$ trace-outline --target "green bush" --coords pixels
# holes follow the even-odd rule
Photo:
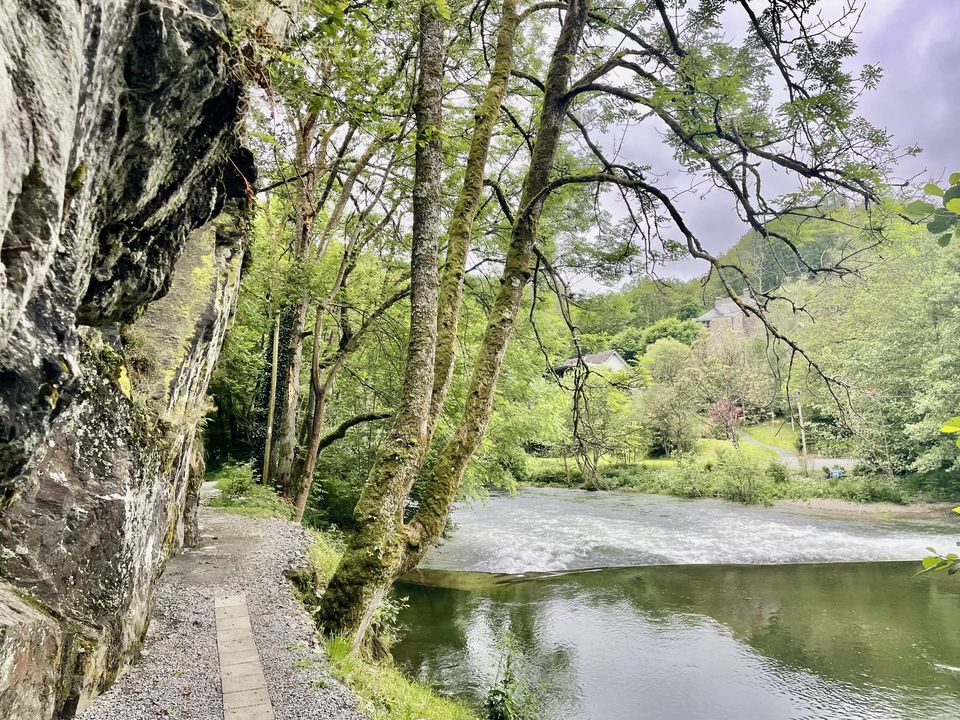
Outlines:
[[[238,498],[248,495],[254,486],[252,463],[226,463],[216,470],[207,473],[205,480],[214,482],[223,495],[233,498]]]
[[[252,463],[239,464],[229,463],[207,474],[206,480],[216,482],[221,494],[211,500],[211,505],[227,511],[258,517],[273,517],[290,520],[293,516],[293,508],[291,504],[276,494],[273,489],[254,483]]]
[[[778,485],[787,482],[789,478],[789,474],[788,469],[785,464],[779,461],[772,461],[767,468],[767,475],[771,481]]]
[[[351,530],[355,527],[354,513],[362,488],[362,483],[352,478],[347,478],[340,476],[331,475],[316,478],[306,518],[307,525],[318,528],[334,526],[343,530]]]
[[[543,716],[539,701],[531,691],[530,683],[524,670],[523,656],[515,637],[509,634],[500,643],[501,653],[496,677],[487,694],[485,706],[487,720],[538,720]]]
[[[952,502],[960,498],[960,476],[955,472],[941,470],[931,472],[910,474],[900,479],[900,484],[907,492],[930,501],[947,501]]]
[[[534,485],[568,487],[576,487],[582,484],[583,480],[583,476],[580,470],[576,468],[570,468],[569,473],[561,467],[552,468],[548,467],[534,470],[529,472],[527,482]]]

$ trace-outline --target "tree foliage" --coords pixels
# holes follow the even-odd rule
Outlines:
[[[280,490],[319,518],[329,477],[313,492],[313,479],[341,454],[358,482],[349,542],[318,613],[330,633],[347,633],[359,645],[381,599],[397,576],[413,567],[440,540],[453,500],[489,479],[505,479],[522,459],[523,442],[554,444],[563,418],[551,368],[588,348],[630,342],[651,382],[640,394],[648,418],[682,417],[659,443],[667,451],[684,450],[707,408],[733,404],[747,413],[757,406],[749,363],[735,381],[709,363],[721,350],[696,337],[690,318],[702,311],[705,291],[751,292],[772,339],[815,374],[826,375],[817,358],[768,320],[789,272],[775,278],[708,251],[683,209],[683,191],[708,186],[725,195],[747,231],[778,249],[774,256],[808,276],[845,278],[857,272],[857,257],[882,239],[884,175],[897,156],[886,134],[856,115],[857,97],[876,83],[877,70],[849,71],[855,13],[771,0],[759,12],[752,3],[679,2],[597,5],[585,0],[539,3],[452,4],[424,3],[310,4],[288,48],[263,48],[249,35],[251,66],[262,87],[257,147],[264,195],[254,256],[224,367],[239,371],[216,385],[224,408],[262,396],[266,330],[278,315],[284,330],[275,477]],[[619,430],[614,419],[633,397],[614,383],[588,388],[572,372],[574,415],[594,437],[588,456],[595,465]],[[567,285],[574,273],[608,281],[630,273],[645,277],[658,263],[689,255],[712,268],[706,286],[640,281],[624,292],[583,299]],[[670,147],[673,167],[651,167],[614,140],[617,128],[637,126]],[[857,230],[856,240],[834,253],[811,254],[796,240],[812,223]],[[745,31],[736,42],[724,31],[728,10]],[[724,395],[708,395],[702,384],[728,386]],[[663,177],[679,170],[682,188]],[[837,209],[867,207],[844,217]],[[251,409],[242,423],[258,424]]]

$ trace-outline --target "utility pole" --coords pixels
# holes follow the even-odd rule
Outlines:
[[[802,461],[803,471],[805,475],[809,475],[808,466],[808,454],[804,420],[803,418],[802,405],[800,399],[800,392],[799,390],[794,394],[798,412],[798,418],[801,437],[802,453]]]
[[[276,395],[278,354],[279,346],[280,314],[278,310],[275,316],[275,322],[273,336],[270,391],[268,405],[268,412],[262,475],[262,481],[265,486],[269,480],[270,472],[271,449]]]

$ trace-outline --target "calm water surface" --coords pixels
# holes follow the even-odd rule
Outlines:
[[[401,621],[411,630],[393,652],[402,666],[438,688],[480,706],[496,669],[502,638],[511,633],[523,649],[527,671],[543,700],[546,720],[663,720],[894,719],[960,719],[960,578],[912,577],[916,563],[877,561],[919,559],[928,544],[945,550],[956,542],[960,523],[836,519],[721,503],[623,494],[589,494],[563,490],[536,490],[455,511],[456,533],[398,593],[410,599]]]

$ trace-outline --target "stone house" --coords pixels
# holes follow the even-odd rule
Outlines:
[[[715,306],[695,320],[711,331],[729,329],[747,335],[752,335],[762,330],[763,325],[758,317],[745,313],[732,298],[725,296],[715,298]],[[741,303],[749,307],[757,307],[755,300],[749,297],[740,298]]]

